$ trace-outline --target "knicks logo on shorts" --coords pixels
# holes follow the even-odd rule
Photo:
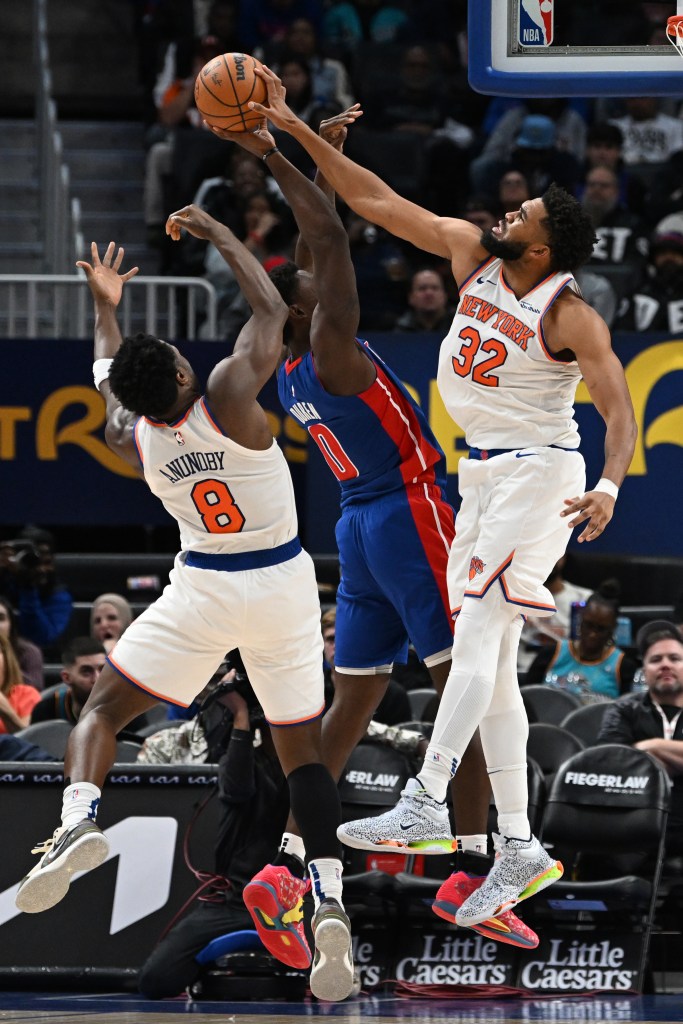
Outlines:
[[[469,581],[472,581],[476,575],[482,574],[485,566],[485,564],[482,559],[477,556],[473,556],[470,562],[469,573]]]

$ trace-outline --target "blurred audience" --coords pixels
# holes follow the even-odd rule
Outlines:
[[[111,651],[120,637],[133,620],[133,612],[130,604],[125,597],[116,593],[104,593],[95,598],[92,604],[90,616],[90,635],[103,646],[107,655]]]
[[[54,644],[64,634],[72,614],[73,601],[68,591],[58,580],[55,563],[54,537],[50,532],[34,526],[26,526],[15,541],[0,542],[0,593],[10,601],[18,613],[18,624],[21,635],[42,648]]]
[[[666,331],[678,333],[683,330],[683,213],[662,221],[651,240],[646,278],[639,283],[629,300],[628,307],[616,326],[621,329],[640,331]]]
[[[578,639],[564,638],[541,648],[526,674],[526,684],[546,684],[575,694],[584,704],[613,699],[631,689],[637,666],[635,659],[621,650],[615,643],[618,614],[618,583],[610,580],[603,583],[599,589],[588,597],[581,612]]]
[[[0,633],[0,733],[14,733],[29,725],[33,708],[41,699],[38,691],[34,687],[24,683],[19,665],[8,636]]]
[[[412,333],[437,332],[444,336],[450,328],[456,307],[450,303],[444,280],[440,273],[435,268],[423,268],[415,272],[412,276],[407,297],[408,308],[394,323],[393,330]]]
[[[644,691],[623,696],[606,709],[597,743],[621,743],[646,751],[662,763],[673,782],[666,836],[666,854],[683,854],[683,639],[674,623],[663,620],[655,620],[642,627],[638,634],[637,643],[643,663]]]
[[[0,634],[7,637],[20,667],[24,681],[38,690],[42,690],[44,686],[44,661],[42,652],[38,646],[19,635],[16,611],[13,606],[7,598],[0,596]]]
[[[282,62],[289,56],[304,58],[311,71],[313,87],[313,96],[316,102],[336,105],[343,109],[352,105],[355,101],[348,72],[342,61],[323,55],[313,22],[309,18],[299,17],[289,25],[282,40],[272,41],[254,51],[253,55],[277,71]]]
[[[63,720],[73,725],[77,722],[93,687],[105,663],[106,653],[102,642],[92,637],[83,636],[75,638],[67,644],[62,654],[61,685],[56,689],[45,694],[32,709],[31,724],[42,721],[55,720]]]
[[[625,98],[624,105],[626,113],[623,117],[612,118],[612,123],[618,126],[624,136],[623,155],[624,162],[628,165],[641,163],[662,164],[675,152],[683,149],[683,120],[662,112],[662,98],[655,96],[635,96]]]

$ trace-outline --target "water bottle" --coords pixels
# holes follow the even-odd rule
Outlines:
[[[576,642],[579,638],[580,628],[582,616],[585,605],[585,601],[575,601],[571,603],[570,618],[570,639]]]
[[[632,624],[629,616],[619,616],[617,619],[617,625],[614,636],[615,644],[622,649],[629,647],[632,643]]]

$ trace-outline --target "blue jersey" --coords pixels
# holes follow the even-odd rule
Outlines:
[[[286,411],[305,427],[320,449],[328,465],[340,483],[342,508],[350,504],[368,501],[414,484],[426,484],[446,488],[446,458],[420,408],[399,380],[367,343],[357,341],[376,366],[376,378],[369,388],[357,395],[341,396],[328,393],[318,378],[312,353],[284,362],[278,374],[279,398]]]

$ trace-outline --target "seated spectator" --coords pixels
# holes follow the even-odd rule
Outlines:
[[[647,253],[647,232],[643,221],[619,201],[620,187],[618,174],[606,166],[596,166],[588,171],[581,201],[593,224],[598,239],[587,267],[609,264],[632,265],[637,276],[642,273]]]
[[[42,652],[39,647],[19,635],[16,612],[11,603],[4,597],[0,596],[0,633],[8,637],[10,644],[19,664],[24,682],[41,691],[44,686],[44,661]]]
[[[683,328],[683,215],[673,215],[660,224],[650,243],[647,278],[639,283],[629,300],[626,310],[617,323],[617,328],[622,330],[680,332]],[[673,227],[680,227],[680,231],[665,229],[668,221],[673,221]]]
[[[618,126],[608,121],[599,121],[589,127],[586,139],[586,157],[584,165],[584,178],[594,167],[607,167],[617,175],[619,180],[619,202],[633,212],[641,216],[645,214],[646,196],[646,187],[640,179],[628,170],[623,161],[623,134]]]
[[[496,186],[502,175],[511,170],[515,170],[523,174],[533,195],[542,195],[553,181],[571,193],[575,194],[580,178],[580,163],[572,153],[560,149],[557,143],[557,128],[552,119],[543,115],[531,114],[525,117],[515,138],[509,158],[505,161],[492,161],[480,165],[480,157],[471,164],[471,184],[476,190],[495,194]]]
[[[499,208],[497,202],[490,198],[482,195],[471,195],[458,212],[457,216],[476,225],[483,232],[488,231],[497,225],[502,216],[502,212]]]
[[[298,17],[288,26],[282,40],[278,42],[270,41],[262,47],[257,47],[253,55],[271,67],[279,66],[288,55],[303,58],[308,64],[311,70],[313,85],[313,95],[316,102],[335,105],[342,109],[350,107],[355,101],[348,72],[342,61],[322,55],[314,23],[307,17]]]
[[[666,854],[683,854],[683,714],[683,640],[674,623],[656,619],[642,627],[638,634],[637,643],[643,661],[644,691],[623,696],[605,710],[597,743],[621,743],[646,751],[662,763],[673,782],[666,836]]]
[[[592,593],[590,589],[575,584],[565,579],[564,574],[567,558],[563,555],[555,565],[550,575],[545,582],[545,586],[552,595],[557,610],[552,616],[542,617],[528,615],[522,631],[518,662],[518,667],[524,669],[528,667],[539,646],[555,644],[557,640],[570,638],[571,628],[571,609],[573,603],[586,601]]]
[[[614,643],[619,608],[617,603],[618,585],[615,581],[605,581],[597,591],[589,596],[583,609],[577,639],[562,639],[541,648],[526,674],[526,684],[544,683],[575,694],[585,704],[614,699],[631,689],[637,665],[634,659],[620,650]]]
[[[410,721],[412,716],[407,692],[398,682],[390,678],[386,692],[373,716],[372,721],[378,723],[389,726]],[[330,708],[334,696],[335,678],[335,669],[334,665],[335,645],[336,608],[333,607],[324,612],[321,618],[321,625],[324,648],[325,710]]]
[[[359,331],[390,330],[404,305],[406,282],[409,272],[405,251],[399,240],[381,228],[349,211],[346,220],[351,256],[355,272],[360,308]]]
[[[342,107],[333,101],[322,102],[316,99],[314,92],[312,71],[307,61],[301,57],[286,55],[278,69],[278,73],[286,90],[288,104],[298,117],[306,123],[313,131],[318,132],[322,121],[341,112]],[[305,174],[311,174],[314,170],[314,165],[303,147],[287,133],[269,124],[270,130],[277,145],[291,163]]]
[[[584,160],[587,128],[586,121],[566,99],[537,98],[519,101],[502,116],[491,132],[481,152],[472,162],[470,169],[470,179],[473,190],[494,196],[497,182],[505,169],[514,164],[513,157],[521,136],[529,136],[534,131],[539,132],[539,128],[534,129],[533,125],[543,125],[544,144],[546,148],[553,147],[570,158],[571,165]],[[529,186],[533,195],[541,194],[546,188],[539,189],[530,181]],[[544,118],[539,122],[527,122],[527,132],[523,127],[528,116]],[[564,181],[559,179],[555,181],[573,191]],[[552,131],[547,125],[548,120],[552,126]]]
[[[394,323],[392,330],[410,332],[437,332],[445,336],[452,324],[455,308],[449,301],[443,278],[435,268],[424,268],[415,272],[412,276],[407,298],[409,308]]]
[[[24,637],[42,648],[54,644],[64,633],[71,617],[73,602],[70,594],[57,578],[54,556],[54,540],[51,532],[32,526],[26,526],[15,541],[0,543],[0,593],[12,603],[19,616],[19,630]]]
[[[90,635],[103,646],[107,655],[111,651],[120,637],[133,620],[133,613],[130,604],[125,597],[115,593],[105,593],[98,596],[93,602],[90,615]]]
[[[0,762],[53,762],[55,759],[53,755],[42,748],[19,737],[1,733],[0,738]]]
[[[47,694],[33,707],[31,715],[31,724],[41,721],[56,720],[63,720],[73,725],[77,722],[98,676],[105,664],[106,652],[102,642],[92,637],[83,636],[74,638],[65,648],[62,655],[63,667],[61,673],[62,684],[55,690]]]
[[[305,18],[312,22],[317,33],[321,28],[321,5],[318,0],[250,0],[239,5],[240,15],[238,30],[245,52],[252,53],[255,48],[268,42],[275,43],[283,41],[288,29],[296,19]]]
[[[497,193],[499,206],[502,213],[516,212],[524,202],[532,198],[529,188],[529,184],[523,173],[517,170],[509,170],[502,175],[499,181]]]
[[[664,164],[673,153],[683,148],[683,122],[678,118],[661,112],[661,98],[654,96],[635,96],[624,99],[626,114],[622,117],[612,119],[612,123],[619,127],[624,137],[623,158],[627,165],[642,163],[653,163]]]
[[[0,733],[14,733],[30,725],[32,708],[41,700],[38,690],[23,682],[20,668],[8,637],[0,633]]]
[[[350,56],[356,49],[358,43],[364,40],[380,43],[392,42],[410,32],[411,20],[402,3],[383,3],[378,0],[358,0],[354,3],[342,0],[333,4],[325,11],[322,30],[322,38],[325,43]]]

